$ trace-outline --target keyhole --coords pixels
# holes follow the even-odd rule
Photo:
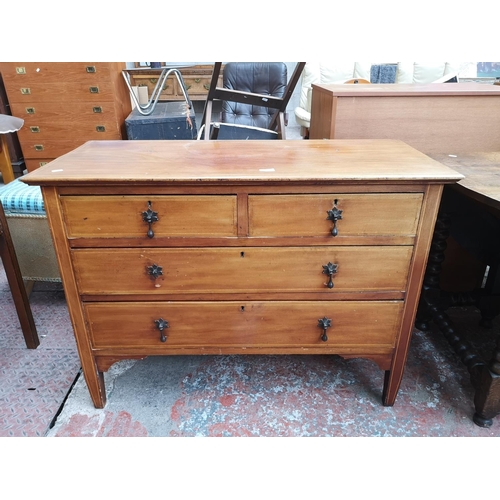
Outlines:
[[[241,306],[241,311],[244,312],[245,310],[245,306]]]
[[[241,253],[240,251],[240,255],[243,259],[245,257],[245,253],[243,250]]]

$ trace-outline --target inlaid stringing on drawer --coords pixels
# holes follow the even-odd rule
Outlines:
[[[320,194],[288,195],[249,195],[249,236],[325,236],[331,234],[335,224],[340,236],[365,235],[414,235],[417,230],[423,196],[419,193],[400,193],[346,194],[341,193],[328,195]],[[341,216],[335,223],[328,219],[328,211],[335,208],[342,211]]]

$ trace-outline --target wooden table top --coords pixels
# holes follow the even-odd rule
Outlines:
[[[465,176],[459,183],[455,185],[455,188],[470,197],[478,201],[496,209],[500,209],[500,152],[479,152],[475,153],[466,153],[457,155],[439,154],[429,154],[430,157],[459,172]]]
[[[388,184],[405,182],[448,183],[455,182],[461,178],[460,174],[427,156],[399,140],[349,140],[195,141],[91,141],[24,176],[22,180],[28,184],[43,185],[68,185],[91,184],[96,185],[133,183],[138,184],[175,184],[181,182],[193,182],[197,184],[224,183],[298,182],[303,183],[346,183],[357,181]]]
[[[450,96],[454,95],[461,96],[500,96],[500,86],[484,84],[472,82],[465,82],[463,83],[449,83],[445,84],[441,83],[427,84],[312,84],[313,89],[317,88],[319,90],[343,97],[358,96],[391,96],[395,97],[412,96],[441,96],[445,95]]]

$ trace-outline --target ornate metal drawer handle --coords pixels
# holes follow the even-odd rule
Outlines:
[[[156,325],[156,326],[160,332],[160,341],[162,342],[166,342],[167,338],[167,336],[164,332],[165,329],[169,328],[169,326],[168,321],[164,320],[163,318],[159,318],[159,319],[154,321]]]
[[[152,205],[150,201],[148,201],[148,209],[142,213],[143,221],[147,223],[148,223],[149,227],[147,234],[148,238],[152,238],[154,237],[154,233],[152,229],[152,225],[153,223],[158,221],[159,220],[158,213],[152,210]]]
[[[333,222],[333,228],[331,233],[334,237],[338,235],[337,222],[337,221],[342,219],[343,210],[338,209],[337,204],[337,200],[335,200],[332,210],[328,210],[327,213],[328,214],[327,219]]]
[[[163,269],[162,267],[157,265],[158,264],[154,264],[151,266],[147,266],[147,271],[149,275],[156,279],[160,276],[163,275]]]
[[[334,287],[333,280],[333,275],[337,273],[338,269],[338,265],[330,262],[327,263],[329,264],[321,266],[323,267],[323,274],[325,274],[329,276],[329,282],[325,285],[330,289]]]
[[[325,317],[321,319],[318,319],[318,326],[323,329],[323,334],[320,339],[324,342],[328,342],[327,329],[331,327],[331,322],[332,320]]]

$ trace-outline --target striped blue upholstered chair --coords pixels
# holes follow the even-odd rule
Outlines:
[[[3,206],[23,279],[27,281],[61,281],[54,248],[44,207],[43,197],[39,186],[29,186],[17,179],[0,188],[0,201]]]

